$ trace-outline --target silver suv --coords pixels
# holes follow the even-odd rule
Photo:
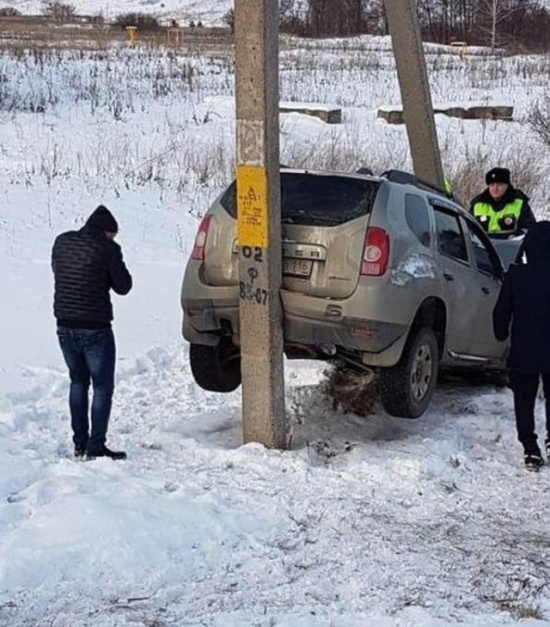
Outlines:
[[[281,297],[284,319],[284,351],[288,358],[327,360],[379,372],[379,389],[384,408],[390,415],[413,418],[423,415],[433,393],[439,368],[478,368],[503,369],[508,346],[495,341],[492,330],[492,312],[500,287],[504,268],[494,246],[479,225],[459,204],[442,191],[404,172],[394,170],[378,175],[281,169],[281,214],[283,245],[283,271]],[[190,364],[196,382],[207,391],[230,392],[240,385],[238,258],[236,185],[234,181],[214,202],[201,223],[185,273],[181,294],[184,338],[190,342]]]

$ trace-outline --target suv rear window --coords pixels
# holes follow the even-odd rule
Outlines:
[[[367,214],[371,211],[380,183],[381,182],[334,175],[319,175],[304,173],[281,173],[281,222],[288,224],[325,225],[329,226],[341,224]],[[233,218],[237,218],[236,184],[234,180],[221,198],[221,205]]]

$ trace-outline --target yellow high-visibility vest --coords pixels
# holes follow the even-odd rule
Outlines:
[[[482,225],[488,234],[495,233],[504,233],[508,232],[512,233],[516,231],[523,206],[524,200],[518,198],[507,204],[499,211],[495,211],[491,204],[483,202],[478,202],[473,205],[473,215]]]

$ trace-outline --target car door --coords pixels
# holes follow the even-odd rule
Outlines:
[[[472,356],[474,344],[474,326],[478,318],[478,299],[472,297],[472,285],[476,284],[478,271],[470,263],[469,251],[462,222],[459,213],[448,207],[432,203],[436,227],[438,260],[439,268],[444,285],[447,310],[447,320],[445,349],[448,356],[455,360],[464,361],[476,360]]]
[[[473,346],[473,351],[475,356],[491,361],[500,362],[504,360],[508,349],[508,343],[497,342],[493,334],[492,313],[501,288],[503,271],[501,262],[497,253],[478,224],[468,220],[466,229],[471,250],[477,272],[475,283],[472,287],[472,291],[476,293],[478,297],[477,317],[473,324],[475,340]]]

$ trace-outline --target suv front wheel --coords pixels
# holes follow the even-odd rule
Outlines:
[[[431,328],[423,327],[409,337],[405,345],[402,356],[397,364],[390,368],[385,368],[380,371],[380,394],[384,409],[391,415],[404,418],[417,418],[424,413],[434,392],[439,364],[438,346],[434,332]]]
[[[222,338],[216,347],[191,343],[189,353],[191,370],[196,383],[205,390],[213,392],[231,392],[238,388],[241,383],[241,377],[240,356],[238,351],[233,345],[229,338]]]

